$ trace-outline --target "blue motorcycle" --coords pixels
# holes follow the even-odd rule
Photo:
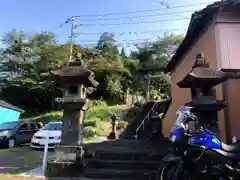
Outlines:
[[[208,129],[200,128],[196,132],[191,132],[188,127],[188,123],[191,121],[197,121],[197,118],[194,112],[194,107],[182,106],[184,107],[179,108],[176,114],[177,116],[176,120],[172,127],[169,139],[173,143],[174,147],[172,151],[166,155],[163,159],[163,164],[160,169],[160,180],[195,180],[199,179],[224,180],[230,180],[240,179],[240,168],[239,164],[240,156],[240,143],[236,143],[231,145],[224,144],[214,133],[207,130]]]

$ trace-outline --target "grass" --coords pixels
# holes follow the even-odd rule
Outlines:
[[[111,128],[110,113],[112,112],[117,113],[123,111],[125,108],[126,110],[126,105],[110,106],[106,106],[108,105],[101,102],[101,104],[91,107],[87,110],[86,115],[84,121],[87,124],[89,124],[89,122],[92,122],[90,126],[93,126],[92,130],[93,129],[96,133],[96,135],[101,136],[107,136],[110,132]],[[24,120],[27,120],[42,121],[46,123],[47,123],[51,121],[59,121],[61,120],[63,115],[63,111],[52,111],[54,112],[50,112],[36,116],[32,117],[25,118]]]
[[[92,118],[96,118],[101,120],[105,120],[105,121],[109,119],[109,113],[112,112],[118,112],[123,110],[127,107],[124,105],[121,105],[117,106],[102,106],[90,107],[88,111],[86,113],[86,117],[85,121],[91,120]],[[61,120],[63,115],[63,111],[52,111],[54,112],[50,112],[36,116],[25,118],[21,120],[31,120],[48,122],[49,121],[57,121]]]
[[[15,147],[17,148],[9,149],[0,149],[0,155],[4,155],[6,153],[12,152],[16,152],[22,149],[21,147]]]

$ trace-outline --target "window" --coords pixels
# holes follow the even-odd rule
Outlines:
[[[50,124],[46,124],[44,127],[44,130],[48,130],[55,131],[53,130],[57,131],[61,131],[62,129],[62,123],[48,123]]]
[[[36,124],[32,123],[30,123],[29,126],[29,130],[36,130],[37,128],[36,129]]]
[[[24,131],[28,130],[28,124],[24,123],[26,124],[22,124],[19,128],[19,131]]]

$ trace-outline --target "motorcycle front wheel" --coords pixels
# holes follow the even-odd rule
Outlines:
[[[197,178],[193,178],[188,172],[184,172],[179,166],[181,165],[173,163],[172,163],[168,163],[163,166],[162,167],[160,173],[160,180],[192,180]]]
[[[177,171],[178,171],[178,165],[174,163],[168,163],[163,166],[162,167],[160,173],[160,180],[179,180],[178,175],[179,175]]]

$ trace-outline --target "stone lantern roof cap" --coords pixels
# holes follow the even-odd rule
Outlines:
[[[76,85],[81,84],[85,86],[86,87],[95,87],[99,84],[93,79],[93,73],[87,69],[81,66],[81,61],[73,61],[68,64],[70,65],[59,70],[54,70],[50,72],[51,76],[51,79],[55,81],[60,84],[71,85]]]

